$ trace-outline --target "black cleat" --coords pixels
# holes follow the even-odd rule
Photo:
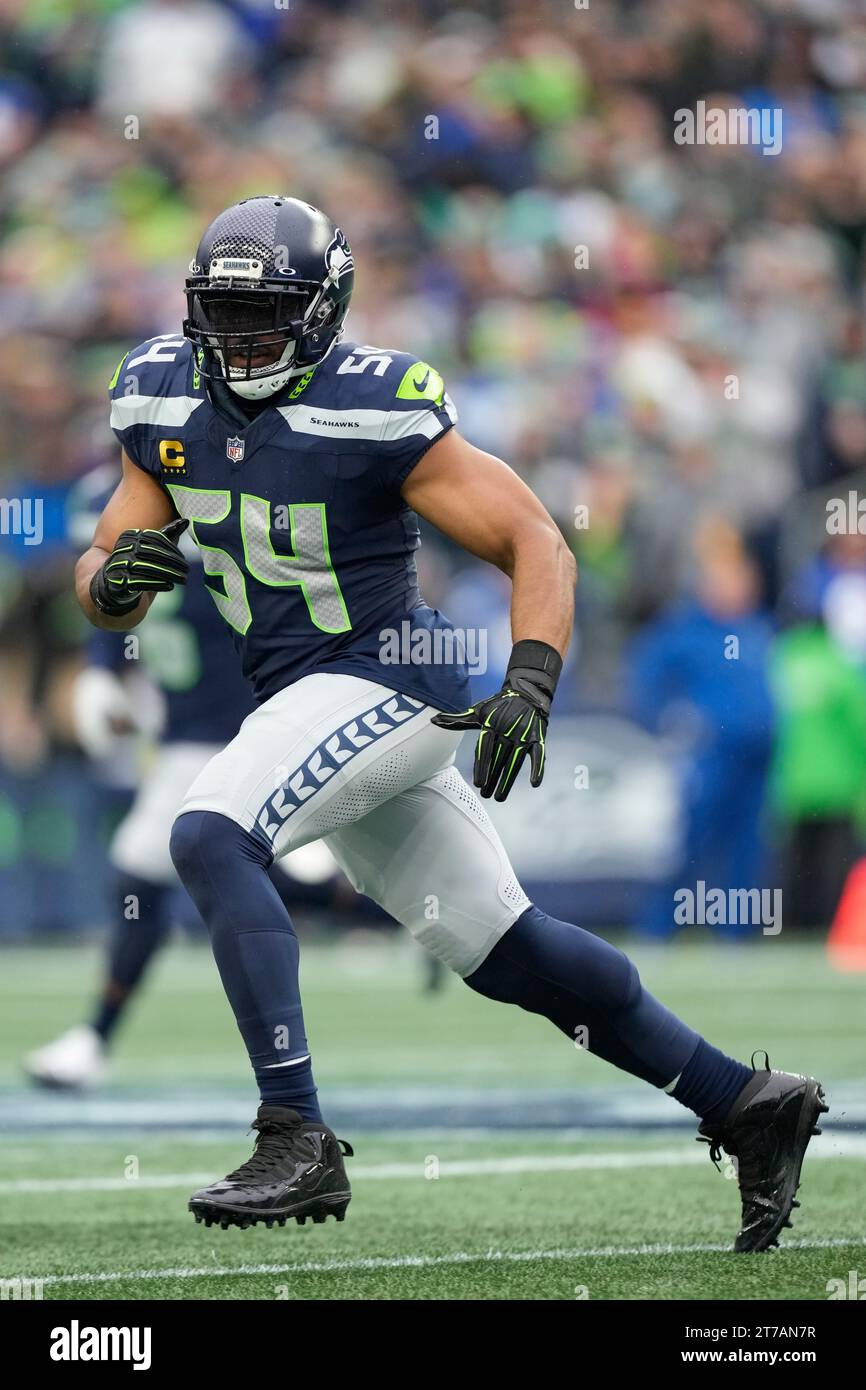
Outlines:
[[[737,1173],[742,1205],[742,1224],[734,1245],[735,1252],[758,1252],[777,1245],[780,1231],[791,1225],[790,1212],[801,1204],[794,1197],[799,1187],[802,1162],[811,1136],[821,1132],[815,1121],[828,1110],[821,1084],[813,1078],[770,1070],[768,1056],[765,1052],[766,1069],[756,1070],[752,1059],[753,1073],[722,1123],[699,1125],[699,1140],[710,1143],[710,1155],[717,1167],[723,1150],[737,1160]]]
[[[223,1180],[195,1193],[187,1204],[198,1222],[245,1228],[263,1220],[269,1229],[293,1218],[302,1226],[309,1215],[318,1225],[331,1213],[341,1222],[352,1195],[342,1156],[353,1154],[352,1146],[340,1139],[322,1122],[305,1120],[295,1109],[262,1103],[252,1127],[257,1131],[256,1148],[249,1160]]]

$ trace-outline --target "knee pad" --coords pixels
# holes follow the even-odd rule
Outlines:
[[[173,824],[170,841],[170,851],[173,863],[181,880],[187,887],[199,877],[205,868],[211,874],[225,871],[239,855],[243,860],[269,867],[271,855],[236,822],[216,812],[196,810],[179,814]]]

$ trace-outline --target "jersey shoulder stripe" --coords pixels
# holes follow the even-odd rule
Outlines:
[[[113,430],[121,431],[135,425],[150,425],[172,427],[181,427],[187,423],[194,410],[203,404],[203,398],[177,395],[167,396],[129,395],[113,399],[111,404],[110,425]]]
[[[313,378],[308,392],[297,406],[282,407],[281,412],[294,432],[298,432],[398,447],[414,439],[425,448],[457,422],[457,412],[437,370],[408,352],[350,342],[339,344]]]
[[[202,381],[194,363],[191,343],[179,334],[166,334],[149,339],[130,350],[119,364],[109,385],[111,402],[110,426],[128,456],[145,471],[155,474],[159,472],[154,453],[154,442],[160,429],[180,430],[188,423],[193,413],[206,399]]]
[[[419,435],[431,440],[443,432],[445,426],[431,410],[334,409],[297,404],[293,406],[279,408],[279,413],[294,432],[339,438],[360,439],[388,442]]]

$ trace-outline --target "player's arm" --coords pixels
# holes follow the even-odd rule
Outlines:
[[[551,703],[572,631],[576,564],[559,530],[539,500],[504,462],[471,445],[452,429],[426,452],[402,485],[402,496],[415,511],[469,551],[496,565],[512,578],[511,626],[514,645],[502,690],[460,714],[439,714],[432,722],[449,729],[479,728],[473,779],[482,796],[505,800],[527,755],[530,759],[532,786],[541,784],[544,765],[544,740]]]
[[[413,510],[473,554],[500,567],[512,580],[511,624],[513,641],[528,639],[547,643],[564,658],[572,633],[576,563],[558,527],[540,501],[506,463],[470,444],[453,429],[431,447],[405,480],[401,494]]]
[[[124,451],[122,458],[123,473],[120,483],[102,513],[90,548],[78,560],[75,572],[76,596],[87,618],[97,627],[126,631],[141,622],[155,595],[185,581],[189,566],[175,543],[185,524],[177,519],[170,499],[154,479],[136,466]]]

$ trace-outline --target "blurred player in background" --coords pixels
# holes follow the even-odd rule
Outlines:
[[[105,980],[90,1019],[27,1055],[23,1065],[33,1081],[49,1088],[91,1088],[104,1078],[107,1051],[124,1013],[176,920],[179,884],[169,851],[171,825],[188,787],[203,768],[235,735],[254,704],[201,575],[201,554],[187,537],[179,542],[191,570],[189,582],[157,597],[147,626],[134,636],[95,629],[87,650],[88,664],[79,676],[74,695],[75,727],[83,747],[95,763],[124,763],[133,744],[158,742],[131,807],[111,840],[113,930],[107,953]],[[75,489],[70,528],[79,545],[88,543],[96,519],[118,481],[114,465],[95,470]],[[338,871],[325,845],[317,844],[305,848],[278,866],[277,890],[297,901],[301,875],[305,883],[332,884]]]

